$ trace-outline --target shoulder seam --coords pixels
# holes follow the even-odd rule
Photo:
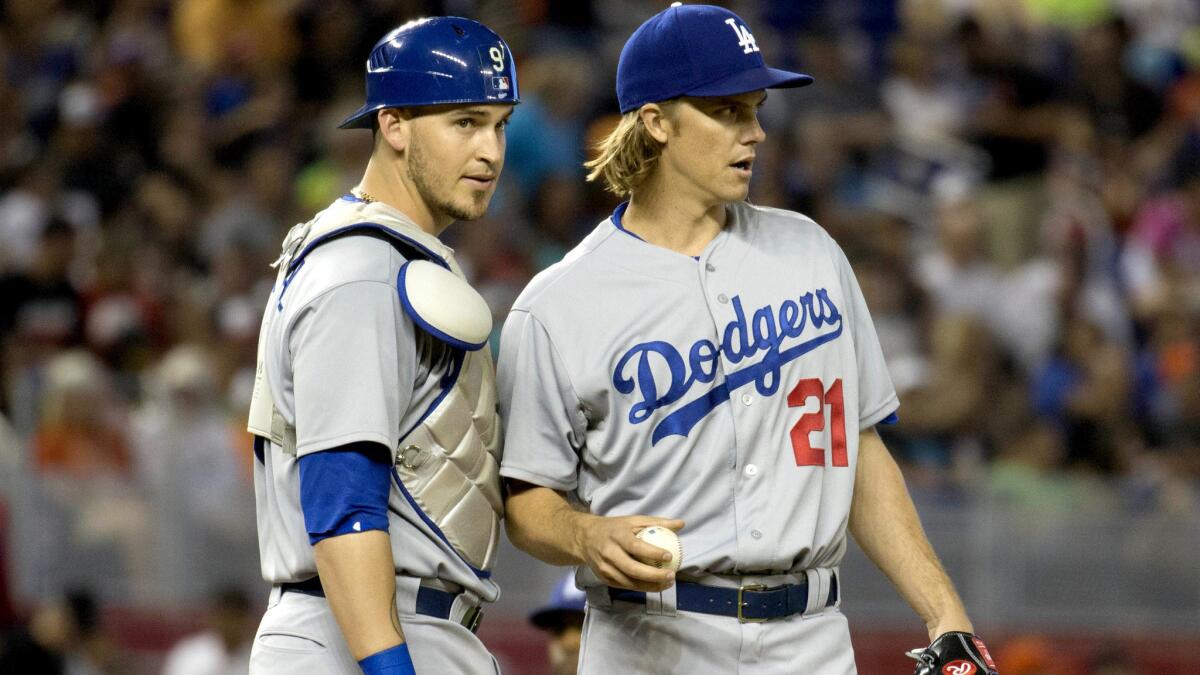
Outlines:
[[[527,314],[530,320],[534,321],[542,330],[545,334],[555,357],[566,369],[567,361],[562,356],[548,327],[530,310],[513,308],[510,313],[520,312]],[[585,408],[583,401],[576,388],[569,372],[564,372],[569,387],[577,405],[581,408]]]
[[[820,238],[832,242],[836,245],[836,241],[828,231],[813,218],[806,214],[781,208],[744,202],[748,207],[753,210],[765,213],[769,213],[788,220],[810,226],[816,230]]]

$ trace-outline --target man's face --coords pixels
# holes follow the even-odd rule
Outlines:
[[[483,216],[494,192],[503,165],[506,144],[505,127],[513,105],[434,106],[423,109],[411,120],[412,132],[407,151],[406,173],[421,198],[435,215],[443,215],[455,220],[472,220]]]
[[[548,653],[553,675],[576,675],[578,665],[582,626],[582,616],[567,620],[563,627],[556,631],[548,646]]]
[[[703,199],[727,203],[744,200],[748,193],[756,145],[766,137],[756,115],[766,96],[764,91],[756,91],[728,97],[685,97],[675,106],[672,117],[674,128],[662,155],[663,168],[674,173],[693,186]]]

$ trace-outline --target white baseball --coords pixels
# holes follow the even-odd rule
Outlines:
[[[652,526],[643,529],[636,533],[636,537],[652,545],[663,549],[671,553],[672,557],[670,561],[654,560],[640,560],[646,564],[659,568],[667,568],[674,571],[679,569],[682,559],[682,548],[680,540],[675,532],[665,527]]]

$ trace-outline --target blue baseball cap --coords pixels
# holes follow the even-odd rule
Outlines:
[[[573,615],[581,617],[585,609],[586,596],[584,592],[576,587],[574,570],[556,584],[551,593],[548,604],[530,615],[530,622],[539,628],[546,630],[555,630],[564,626],[568,617]]]
[[[682,96],[729,96],[762,89],[801,87],[813,82],[812,76],[766,67],[754,37],[740,17],[725,8],[708,5],[684,5],[678,2],[644,22],[625,43],[620,56],[617,72],[617,93],[622,115],[647,103],[663,101]]]

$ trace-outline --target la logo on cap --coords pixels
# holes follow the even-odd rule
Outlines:
[[[732,28],[739,41],[738,46],[743,48],[743,53],[748,54],[760,51],[753,36],[745,25],[738,24],[735,19],[731,17],[724,22]]]
[[[743,48],[743,54],[749,54],[760,51],[753,36],[744,24],[738,24],[734,18],[730,17],[724,22],[732,28],[738,40],[738,46]],[[674,8],[682,6],[683,2],[672,2],[669,7]]]

